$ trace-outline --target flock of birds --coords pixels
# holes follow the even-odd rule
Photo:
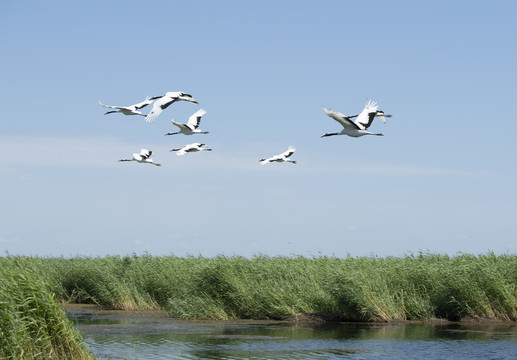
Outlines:
[[[370,126],[375,118],[380,120],[385,123],[387,117],[391,117],[392,115],[385,114],[382,110],[378,110],[378,106],[376,102],[372,100],[368,100],[362,111],[358,115],[347,116],[342,113],[323,107],[323,111],[330,117],[337,121],[343,128],[340,132],[326,133],[320,137],[325,137],[339,135],[347,135],[351,137],[360,137],[366,135],[384,136],[382,133],[373,133],[367,130]],[[199,103],[189,94],[179,91],[177,92],[167,92],[163,96],[147,97],[143,102],[128,106],[112,106],[106,105],[99,101],[100,105],[106,108],[115,109],[106,112],[105,115],[115,113],[121,113],[125,115],[136,115],[145,117],[146,122],[150,123],[155,121],[162,112],[173,103],[179,101],[186,101],[197,105]],[[199,127],[202,116],[206,114],[205,109],[200,109],[190,116],[186,124],[177,123],[172,118],[172,124],[178,127],[180,131],[174,132],[170,132],[164,135],[171,135],[182,134],[186,135],[203,134],[208,134],[208,132],[199,130]],[[296,164],[295,160],[290,159],[296,150],[294,146],[289,146],[285,152],[268,158],[263,158],[258,163],[262,165],[273,162],[288,162]],[[206,144],[200,143],[192,143],[180,148],[175,148],[169,151],[174,151],[179,157],[191,152],[212,151]],[[121,159],[120,162],[133,161],[152,164],[156,166],[161,166],[161,164],[156,163],[151,159],[152,151],[145,149],[141,149],[140,153],[134,153],[132,159]],[[150,112],[146,115],[139,111],[152,103],[153,105]]]

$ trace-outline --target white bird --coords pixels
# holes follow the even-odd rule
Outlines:
[[[266,159],[262,159],[258,162],[262,165],[273,162],[290,162],[296,165],[296,161],[289,159],[290,156],[294,154],[295,150],[296,150],[294,146],[289,146],[287,151],[284,152],[278,155],[276,155]]]
[[[201,117],[207,112],[203,109],[202,108],[189,117],[187,124],[181,124],[174,121],[174,119],[171,120],[172,124],[178,126],[180,130],[179,132],[171,132],[164,135],[186,134],[184,135],[201,134],[207,134],[210,132],[202,131],[198,128],[200,123]]]
[[[115,113],[119,112],[124,114],[125,115],[134,115],[147,116],[138,111],[136,111],[143,108],[152,103],[153,101],[150,97],[146,97],[144,101],[137,104],[132,105],[124,107],[120,106],[110,106],[103,104],[99,99],[99,104],[102,106],[107,108],[118,109],[118,110],[109,111],[104,114],[107,115],[105,114]]]
[[[140,163],[149,163],[157,166],[161,166],[161,164],[155,163],[153,161],[150,157],[152,153],[152,151],[145,149],[141,149],[141,152],[138,154],[134,153],[132,159],[123,159],[119,160],[119,162],[130,161],[136,161]]]
[[[154,122],[161,112],[173,103],[181,100],[190,102],[195,104],[199,104],[191,95],[180,91],[181,92],[167,92],[165,95],[161,96],[152,97],[151,100],[156,100],[154,104],[150,113],[146,117],[146,122]]]
[[[330,117],[336,120],[343,126],[343,130],[338,133],[327,133],[321,136],[324,137],[338,135],[347,135],[353,137],[358,137],[366,135],[372,135],[383,136],[383,133],[374,133],[367,131],[372,122],[376,117],[385,123],[386,122],[385,117],[391,117],[391,115],[384,114],[384,112],[378,109],[377,103],[375,101],[369,100],[359,115],[347,116],[342,113],[327,109],[323,107],[324,112]],[[350,119],[355,117],[357,118],[354,122]]]
[[[189,152],[208,151],[212,151],[212,149],[208,148],[206,148],[206,144],[197,143],[193,143],[187,145],[182,148],[178,148],[170,150],[171,152],[173,151],[177,152],[177,156],[182,156]]]

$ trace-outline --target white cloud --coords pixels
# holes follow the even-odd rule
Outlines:
[[[0,139],[3,148],[4,154],[0,159],[0,164],[4,165],[47,166],[102,166],[102,164],[112,164],[111,157],[117,158],[126,152],[129,145],[117,138],[105,137],[40,137],[14,136]]]
[[[332,165],[323,165],[315,164],[315,166],[310,166],[304,168],[300,166],[300,171],[309,173],[352,174],[368,174],[375,175],[398,176],[476,176],[492,176],[492,173],[483,171],[470,171],[444,168],[424,167],[420,167],[409,165],[404,166],[393,164],[379,164],[363,165],[351,164],[345,167]]]

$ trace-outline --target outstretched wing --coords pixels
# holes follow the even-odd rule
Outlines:
[[[143,157],[144,158],[150,158],[150,157],[152,153],[152,151],[145,149],[141,149],[141,151],[139,155]]]
[[[272,158],[262,159],[259,161],[260,165],[264,165],[269,163],[273,161],[274,157],[270,157]]]
[[[188,147],[191,145],[187,145],[182,148],[178,150],[177,150],[176,154],[179,156],[184,156],[188,151]]]
[[[198,143],[193,143],[186,146],[185,145],[185,150],[188,152],[199,150],[202,146],[204,144]]]
[[[335,120],[340,123],[343,127],[344,128],[356,129],[360,129],[355,122],[351,121],[349,117],[340,112],[336,112],[330,109],[325,109],[327,108],[323,107],[323,110],[327,115]]]
[[[122,107],[116,106],[110,106],[103,104],[100,100],[98,101],[100,105],[107,108],[119,109]]]
[[[291,146],[288,147],[288,150],[279,155],[281,157],[285,157],[287,158],[294,154],[295,150],[296,151],[295,147],[291,145]]]
[[[131,108],[135,108],[133,109],[137,110],[141,109],[147,106],[153,102],[153,99],[152,101],[148,95],[145,100],[137,104],[132,105]]]
[[[165,109],[175,101],[177,100],[176,98],[172,98],[167,96],[160,97],[162,98],[157,99],[153,105],[151,112],[146,116],[146,122],[154,122],[164,109]]]
[[[200,123],[201,117],[207,112],[203,109],[201,109],[199,110],[189,117],[189,119],[187,123],[187,126],[191,128],[192,130],[197,129]]]
[[[364,130],[368,128],[370,126],[376,115],[378,107],[376,102],[372,100],[368,100],[364,108],[361,112],[357,117],[357,118],[354,122],[360,129]]]

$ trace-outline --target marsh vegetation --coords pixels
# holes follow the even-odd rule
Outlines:
[[[54,258],[7,256],[0,258],[0,359],[51,358],[88,359],[92,356],[85,347],[83,338],[66,317],[59,303],[76,303],[95,304],[107,309],[138,310],[162,309],[175,319],[292,319],[310,317],[322,320],[367,322],[401,320],[411,320],[480,318],[508,321],[517,321],[517,256],[488,254],[478,256],[463,254],[451,257],[443,255],[423,254],[381,258],[375,257],[280,257],[256,256],[252,258],[219,256],[210,258],[190,256],[125,256]]]
[[[321,256],[317,257],[282,257],[256,256],[252,258],[219,256],[209,258],[198,256],[125,256],[57,258],[19,257],[8,256],[0,259],[1,268],[8,269],[15,263],[33,273],[44,274],[48,280],[46,284],[59,302],[92,303],[108,309],[165,309],[173,318],[190,319],[285,319],[311,315],[325,320],[354,321],[426,320],[435,318],[457,320],[467,317],[515,321],[517,317],[517,256],[488,254],[476,256],[465,254],[450,256],[421,253],[402,257],[354,257],[338,258]]]
[[[0,359],[93,359],[94,357],[86,348],[82,336],[69,320],[57,302],[49,278],[41,274],[43,270],[33,266],[28,266],[28,258],[0,258]]]

